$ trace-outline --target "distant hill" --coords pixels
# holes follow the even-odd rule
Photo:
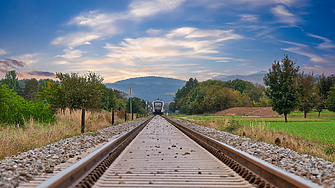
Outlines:
[[[109,88],[116,89],[128,93],[129,87],[132,86],[132,96],[135,96],[145,100],[152,101],[158,98],[162,100],[166,103],[173,101],[173,98],[176,92],[185,85],[186,81],[172,78],[157,77],[151,76],[147,76],[149,77],[144,77],[132,78],[115,82],[116,83],[106,83],[105,85]]]
[[[255,84],[256,83],[262,85],[264,85],[263,79],[264,75],[268,72],[264,71],[260,71],[258,72],[253,74],[247,75],[235,75],[227,76],[221,75],[213,77],[212,80],[220,80],[225,81],[239,79],[251,82]]]

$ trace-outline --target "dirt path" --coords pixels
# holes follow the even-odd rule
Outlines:
[[[250,116],[269,117],[278,117],[279,115],[278,113],[272,110],[272,107],[234,107],[236,108],[232,108],[217,112],[213,115],[220,116],[238,115],[245,116]]]

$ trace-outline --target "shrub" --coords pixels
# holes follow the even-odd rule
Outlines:
[[[7,85],[5,84],[0,86],[0,123],[12,125],[18,125],[23,126],[25,120],[32,118],[37,121],[46,122],[54,121],[55,117],[51,110],[46,106],[44,105],[42,101],[34,101],[36,102],[30,101],[28,102],[11,89],[9,89]]]

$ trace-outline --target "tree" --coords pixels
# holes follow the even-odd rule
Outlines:
[[[58,82],[50,81],[46,81],[43,85],[41,89],[42,89],[42,92],[38,92],[36,96],[45,103],[49,105],[51,109],[55,112],[59,109],[63,110],[64,111],[67,106],[65,97],[65,93]]]
[[[307,113],[313,109],[316,104],[317,100],[317,92],[316,88],[315,79],[313,75],[313,73],[307,75],[303,72],[298,74],[298,90],[299,98],[298,96],[299,101],[298,108],[299,106],[299,110],[304,112],[304,118],[306,118],[307,117]]]
[[[40,101],[30,101],[28,102],[11,89],[8,88],[7,84],[0,85],[0,123],[5,123],[11,125],[18,125],[23,126],[25,121],[29,121],[31,117],[32,118],[37,121],[48,122],[52,121],[55,119],[54,115],[50,109]]]
[[[190,78],[189,81],[186,82],[185,86],[184,86],[180,89],[178,89],[177,93],[175,95],[174,100],[176,105],[176,109],[180,109],[181,107],[182,106],[186,104],[182,103],[186,101],[182,99],[185,98],[192,89],[198,86],[198,80],[195,78]]]
[[[131,98],[132,108],[132,112],[135,113],[139,113],[144,114],[145,112],[145,110],[142,105],[141,99],[137,97],[133,97]],[[126,103],[126,107],[129,112],[131,111],[130,108],[130,98],[129,98]]]
[[[101,107],[106,110],[109,111],[113,108],[115,111],[116,107],[116,97],[113,89],[111,88],[107,88],[105,85],[103,91],[102,95],[101,104],[102,102]]]
[[[175,102],[170,102],[168,108],[171,112],[175,112],[176,108],[175,110]]]
[[[319,112],[318,117],[320,117],[320,114],[325,107],[325,102],[326,100],[331,87],[334,86],[335,82],[335,76],[333,75],[326,76],[323,74],[319,76],[317,84],[318,94],[319,95],[318,98],[316,108],[318,112]]]
[[[96,74],[91,72],[80,77],[77,73],[70,73],[72,74],[64,73],[56,73],[57,77],[61,82],[61,89],[64,94],[65,104],[66,107],[70,108],[70,110],[84,108],[94,110],[101,108],[101,100],[104,86],[103,82],[103,78]]]
[[[328,97],[325,102],[325,105],[329,111],[331,111],[335,112],[335,87],[331,87],[330,91],[328,93]]]
[[[266,95],[271,99],[272,105],[273,110],[280,114],[284,114],[286,124],[287,122],[287,115],[291,112],[297,107],[298,101],[297,85],[296,82],[297,74],[299,70],[299,66],[295,68],[295,63],[291,60],[290,60],[286,54],[280,63],[275,61],[272,65],[272,69],[273,70],[269,69],[269,73],[266,74],[263,79],[266,86],[268,86],[266,91]]]
[[[31,101],[31,100],[35,99],[35,98],[37,94],[39,89],[39,85],[38,81],[34,78],[30,79],[29,79],[25,81],[25,88],[24,86],[23,93],[24,97],[27,101]]]
[[[16,71],[14,70],[7,72],[5,76],[5,79],[2,79],[1,84],[7,84],[8,88],[13,90],[14,92],[18,92],[20,88],[19,85],[18,78],[16,77],[17,75],[16,76]]]

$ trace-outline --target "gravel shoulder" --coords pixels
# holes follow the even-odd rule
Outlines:
[[[35,181],[41,181],[59,172],[63,169],[75,163],[107,142],[142,122],[146,119],[141,118],[134,121],[130,121],[96,131],[97,135],[87,133],[69,138],[63,139],[57,142],[49,144],[45,146],[24,152],[14,156],[8,157],[0,161],[0,187],[7,188],[17,187]]]

